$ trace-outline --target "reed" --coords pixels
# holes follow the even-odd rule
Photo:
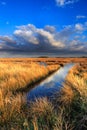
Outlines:
[[[62,130],[65,130],[66,129],[66,125],[68,122],[67,128],[68,128],[67,130],[71,129],[74,130],[86,130],[87,128],[87,122],[86,124],[87,118],[87,81],[86,83],[87,78],[87,76],[85,80],[85,78],[86,77],[82,76],[85,72],[87,75],[87,72],[85,71],[83,71],[83,66],[81,65],[77,65],[73,67],[70,71],[66,78],[66,82],[63,85],[62,89],[60,90],[61,91],[56,93],[54,98],[53,103],[58,113],[58,115],[60,115],[61,112],[60,112],[62,109],[62,115],[61,115],[63,120],[62,121]],[[84,69],[87,70],[87,68]],[[68,127],[71,126],[70,128]],[[59,117],[61,116],[57,116]]]
[[[52,63],[45,66],[35,62],[21,62],[7,61],[5,62],[1,62],[0,65],[0,130],[52,130],[86,130],[87,128],[87,65],[84,61],[84,64],[82,63],[75,65],[69,72],[66,78],[66,80],[63,84],[63,86],[59,92],[56,92],[52,100],[47,99],[46,97],[37,99],[33,102],[29,102],[29,104],[27,104],[26,100],[26,96],[20,93],[13,94],[15,93],[18,88],[26,88],[26,85],[29,84],[34,83],[39,80],[39,79],[44,77],[50,73],[58,69],[59,66]]]
[[[28,85],[28,86],[47,76],[50,73],[57,70],[60,67],[57,65],[50,65],[46,67],[42,65],[40,65],[37,63],[19,63],[21,64],[17,63],[8,62],[6,63],[0,63],[0,88],[4,89],[6,91],[16,91],[17,89],[24,88]]]
[[[14,60],[13,62],[8,60],[0,63],[0,128],[1,130],[4,129],[8,130],[13,129],[18,129],[16,130],[22,129],[20,130],[25,129],[26,125],[25,126],[29,113],[29,112],[28,108],[26,104],[26,100],[25,96],[20,93],[17,94],[16,92],[17,90],[22,88],[26,89],[26,86],[31,87],[29,86],[33,83],[35,83],[41,79],[42,79],[51,73],[57,70],[60,66],[58,65],[48,65],[46,66],[38,64],[40,63],[28,62],[17,62]],[[28,126],[27,127],[28,129]]]

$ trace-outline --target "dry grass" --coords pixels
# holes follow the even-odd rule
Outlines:
[[[60,114],[59,110],[63,110],[63,114],[61,118],[63,119],[63,122],[62,122],[64,127],[62,127],[62,130],[65,130],[65,123],[66,125],[68,121],[68,125],[72,126],[72,130],[86,130],[87,128],[87,84],[86,80],[87,82],[87,77],[82,76],[85,74],[87,74],[87,66],[84,64],[79,64],[81,65],[77,64],[79,65],[74,66],[70,71],[66,79],[66,81],[63,86],[63,87],[60,92],[56,93],[54,103],[55,106],[58,111],[58,115],[60,115]],[[85,72],[84,69],[84,65],[85,67]],[[69,130],[68,128],[67,130]]]
[[[44,77],[45,77],[50,73],[58,69],[59,66],[58,65],[54,65],[46,66],[46,67],[42,65],[40,65],[36,63],[30,62],[32,63],[14,63],[16,62],[12,63],[9,62],[5,63],[0,63],[0,88],[5,89],[6,92],[6,90],[9,91],[14,91],[21,88],[25,88],[26,86],[31,84],[39,80]]]
[[[23,130],[27,129],[28,130],[61,130],[87,130],[87,69],[86,58],[79,58],[81,59],[73,58],[46,58],[20,59],[14,58],[16,59],[0,59],[0,130]],[[64,64],[69,62],[78,62],[81,64],[78,64],[71,69],[62,88],[60,92],[56,93],[54,98],[52,102],[45,98],[36,99],[36,101],[29,104],[29,106],[27,105],[25,96],[19,93],[19,94],[14,95],[15,91],[21,88],[26,88],[26,86],[36,82],[45,77],[50,73],[58,69],[61,66],[58,64]],[[46,66],[38,64],[42,62],[46,63]]]
[[[10,92],[6,95],[4,95],[4,92],[0,90],[0,130],[8,130],[17,129],[17,130],[21,129],[21,130],[23,129],[23,125],[25,118],[25,113],[26,109],[23,108],[25,105],[26,104],[26,100],[25,96],[24,96],[21,94],[19,94],[15,96]]]
[[[87,81],[87,63],[85,62],[86,63],[81,63],[76,65],[73,69],[72,71],[74,72],[71,72],[75,75],[77,75],[77,76],[82,78]]]
[[[9,62],[13,63],[11,62],[15,63],[13,62],[18,63],[28,63],[33,62],[37,63],[44,62],[48,65],[52,64],[50,65],[54,64],[52,65],[56,64],[58,65],[59,64],[63,64],[72,62],[75,63],[84,63],[82,64],[86,63],[87,59],[87,58],[67,58],[63,57],[65,58],[59,58],[61,57],[55,58],[56,57],[52,58],[54,57],[51,57],[47,58],[0,58],[0,62],[5,62],[3,63]]]
[[[22,128],[26,126],[22,124],[25,124],[25,120],[26,120],[28,114],[25,113],[28,111],[28,110],[26,106],[26,99],[24,95],[20,94],[18,94],[14,95],[14,92],[23,88],[26,89],[26,86],[31,87],[29,86],[37,82],[45,77],[51,73],[57,70],[60,66],[61,65],[46,65],[48,66],[41,65],[38,63],[30,61],[28,63],[25,59],[25,61],[16,61],[15,59],[11,61],[12,60],[6,60],[6,58],[4,62],[4,60],[0,62],[0,129],[4,129],[9,130],[12,128],[18,129],[24,129]]]
[[[51,114],[53,110],[53,107],[51,103],[52,102],[49,102],[47,98],[38,98],[40,99],[36,99],[35,102],[31,102],[30,105],[31,116],[32,115],[38,116],[36,115],[40,116],[43,115],[47,116],[47,112],[49,115],[48,111],[50,111]]]
[[[48,129],[52,130],[51,129],[53,130],[55,126],[56,118],[56,116],[53,110],[54,110],[54,108],[51,102],[47,100],[49,99],[46,98],[39,98],[38,100],[37,98],[35,102],[31,102],[30,105],[29,112],[30,110],[30,115],[28,116],[31,116],[33,125],[35,130],[39,130],[39,128],[44,129],[50,130]]]

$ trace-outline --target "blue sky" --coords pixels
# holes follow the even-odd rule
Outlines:
[[[57,55],[68,56],[74,56],[87,55],[87,6],[87,0],[0,0],[0,55],[3,56],[22,55],[20,56],[33,54],[38,55],[42,53],[45,55],[49,54],[52,55],[59,56]]]

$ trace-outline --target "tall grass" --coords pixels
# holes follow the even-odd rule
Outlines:
[[[66,130],[72,129],[73,130],[86,130],[87,128],[87,81],[86,83],[87,78],[87,76],[85,81],[85,79],[82,75],[83,75],[83,73],[87,73],[86,71],[83,72],[83,66],[81,66],[77,65],[73,67],[69,73],[66,79],[66,82],[64,83],[62,88],[60,92],[56,93],[54,99],[53,103],[55,107],[55,110],[56,108],[59,116],[60,114],[59,110],[63,110],[63,114],[61,118],[63,119],[62,122],[62,130],[64,130],[67,128],[65,127],[68,122],[68,126],[66,127],[70,126],[71,127]],[[84,69],[86,70],[87,68]],[[77,70],[79,69],[80,71]],[[78,71],[78,75],[77,73]]]
[[[51,65],[46,67],[42,65],[37,64],[37,63],[13,63],[7,62],[7,64],[5,63],[0,63],[0,88],[5,89],[6,92],[6,90],[9,91],[16,91],[17,89],[24,88],[28,85],[30,85],[35,82],[41,79],[42,78],[46,77],[48,74],[58,69],[59,66],[57,65]]]
[[[30,105],[29,112],[30,110],[30,117],[31,115],[33,125],[35,130],[37,129],[37,130],[41,129],[45,129],[50,130],[48,129],[53,130],[54,129],[56,121],[56,116],[54,112],[54,108],[51,102],[47,100],[49,99],[46,98],[39,98],[38,100],[37,98],[35,102],[31,102]]]
[[[63,86],[60,91],[55,93],[53,98],[51,101],[45,97],[37,99],[33,102],[29,102],[31,103],[27,104],[25,95],[19,94],[14,95],[14,93],[17,89],[21,88],[25,88],[26,85],[38,81],[39,79],[44,77],[59,68],[58,67],[57,65],[52,65],[42,66],[36,63],[30,63],[32,62],[26,63],[17,63],[7,62],[5,63],[1,63],[0,66],[0,130],[87,130],[87,76],[86,78],[87,72],[87,66],[83,64],[82,63],[74,66],[70,71],[66,78],[66,80],[63,85]]]
[[[25,129],[26,126],[25,126],[29,113],[29,111],[26,104],[26,100],[25,96],[19,93],[20,94],[13,95],[15,94],[13,93],[22,88],[26,89],[26,86],[30,87],[29,85],[38,81],[41,79],[42,79],[51,73],[57,70],[60,66],[56,65],[48,65],[46,66],[38,64],[40,63],[28,62],[13,62],[8,61],[4,62],[1,62],[0,65],[0,128],[1,130],[4,129],[8,130],[13,129],[17,129],[17,130],[21,129]]]
[[[22,129],[22,125],[23,123],[25,118],[24,114],[25,110],[24,112],[23,107],[26,103],[26,100],[24,96],[20,94],[19,94],[15,96],[10,92],[9,93],[4,95],[4,92],[0,90],[0,130],[9,130],[13,128],[18,129],[21,127]]]

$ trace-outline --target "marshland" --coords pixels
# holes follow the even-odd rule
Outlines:
[[[1,58],[0,61],[0,130],[87,130],[87,62],[87,58]],[[62,81],[60,85],[56,84],[56,88],[60,87],[60,89],[56,90],[53,95],[49,97],[48,95],[43,96],[39,96],[39,98],[34,98],[34,101],[30,99],[27,100],[27,93],[31,92],[32,90],[37,89],[39,85],[44,83],[45,81],[47,84],[46,80],[50,78],[51,84],[50,82],[47,86],[50,90],[53,86],[54,80],[52,80],[53,77],[49,78],[53,75],[55,80],[55,74],[58,73],[60,77],[56,77],[56,82],[60,83],[59,78],[64,76],[63,83]],[[69,66],[65,76],[63,69],[66,69],[66,66],[72,64],[72,65],[69,69]],[[43,93],[47,92],[47,88],[44,92],[42,88],[42,93]],[[62,74],[58,72],[62,71]]]

